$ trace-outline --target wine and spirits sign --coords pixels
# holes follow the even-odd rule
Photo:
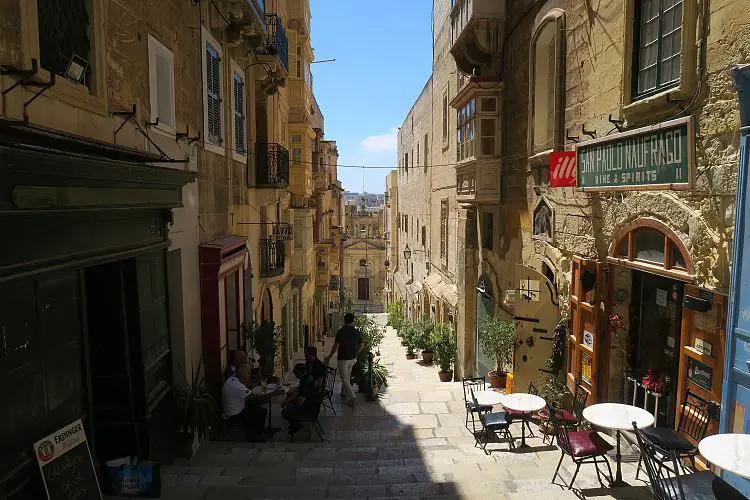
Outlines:
[[[694,158],[694,137],[691,117],[687,117],[579,143],[576,147],[578,180],[577,187],[586,190],[687,189],[692,187]]]

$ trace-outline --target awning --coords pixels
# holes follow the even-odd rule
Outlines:
[[[413,282],[406,287],[410,294],[415,295],[420,291],[422,290],[423,286],[421,281],[417,282]]]
[[[398,272],[394,274],[394,285],[395,291],[402,293],[407,292],[406,282],[406,278],[402,273]]]
[[[448,303],[451,307],[455,308],[458,303],[458,295],[456,286],[445,281],[441,275],[437,273],[432,273],[424,282],[424,286],[431,295],[435,297],[443,300]]]

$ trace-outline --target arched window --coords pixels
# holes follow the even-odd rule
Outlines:
[[[654,219],[646,218],[635,221],[618,232],[611,247],[609,260],[614,263],[676,278],[686,280],[692,280],[693,271],[693,264],[687,249],[678,236],[664,224]]]

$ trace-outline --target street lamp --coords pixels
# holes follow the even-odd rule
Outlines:
[[[412,252],[407,244],[403,252],[403,254],[406,261],[410,260]]]

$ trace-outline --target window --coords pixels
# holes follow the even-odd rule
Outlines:
[[[492,250],[493,248],[494,215],[495,214],[489,213],[482,213],[481,219],[482,221],[482,249]]]
[[[422,226],[421,231],[421,243],[424,248],[426,245],[427,236],[426,230],[426,226]]]
[[[175,127],[174,82],[174,72],[173,53],[149,34],[148,39],[149,73],[151,115],[150,122],[158,122],[157,127],[169,133],[174,133]]]
[[[90,15],[88,7],[88,0],[71,0],[64,2],[57,0],[37,0],[37,7],[39,42],[39,54],[41,67],[53,73],[64,75],[73,56],[77,56],[85,60],[90,65],[92,61],[90,34]],[[80,82],[91,89],[91,69],[88,65],[81,76]]]
[[[358,300],[363,300],[365,301],[370,300],[369,278],[358,278]]]
[[[441,200],[440,219],[440,255],[444,263],[447,262],[448,252],[448,218],[449,212],[448,199]]]
[[[409,218],[408,215],[405,215],[404,225],[405,229],[405,231],[408,235]]]
[[[693,274],[693,265],[686,248],[677,235],[661,222],[651,218],[643,218],[634,222],[635,227],[631,226],[625,228],[618,233],[612,243],[609,260],[618,264],[659,273],[666,273],[688,277]]]
[[[448,121],[449,117],[448,112],[448,91],[446,90],[443,95],[442,118],[443,141],[447,141],[448,137],[449,125]]]
[[[429,157],[428,138],[428,134],[425,134],[424,139],[424,161],[423,159],[424,172],[427,173],[428,166],[429,162]]]
[[[475,100],[473,98],[457,111],[457,160],[459,161],[474,157],[474,151],[475,117],[476,112],[475,105]]]
[[[206,103],[205,110],[204,129],[207,145],[223,145],[222,94],[222,55],[219,44],[204,29],[204,76],[206,91],[205,97]],[[223,153],[221,149],[215,149],[214,152]]]
[[[404,166],[407,174],[408,176],[409,162],[409,157],[408,153],[405,153],[404,156]]]
[[[481,149],[480,154],[483,156],[493,156],[497,154],[497,119],[493,118],[481,118],[480,123],[480,131],[481,135],[480,139]]]
[[[302,151],[301,147],[292,147],[292,163],[297,166],[301,164],[301,161]]]
[[[634,69],[633,98],[637,99],[679,85],[680,76],[683,5],[682,0],[635,0],[635,19],[634,24],[635,52],[633,58]]]
[[[533,74],[532,90],[533,94],[532,104],[533,128],[533,152],[547,151],[554,148],[557,110],[557,91],[559,87],[558,42],[558,23],[554,20],[547,20],[539,29],[534,39],[532,48],[533,58],[532,66]]]
[[[419,142],[417,142],[416,147],[416,156],[415,158],[417,166],[419,166],[420,153],[420,149]]]
[[[246,136],[245,95],[245,86],[244,77],[239,71],[233,71],[233,95],[234,135],[234,148],[237,153],[245,154],[246,150]]]

